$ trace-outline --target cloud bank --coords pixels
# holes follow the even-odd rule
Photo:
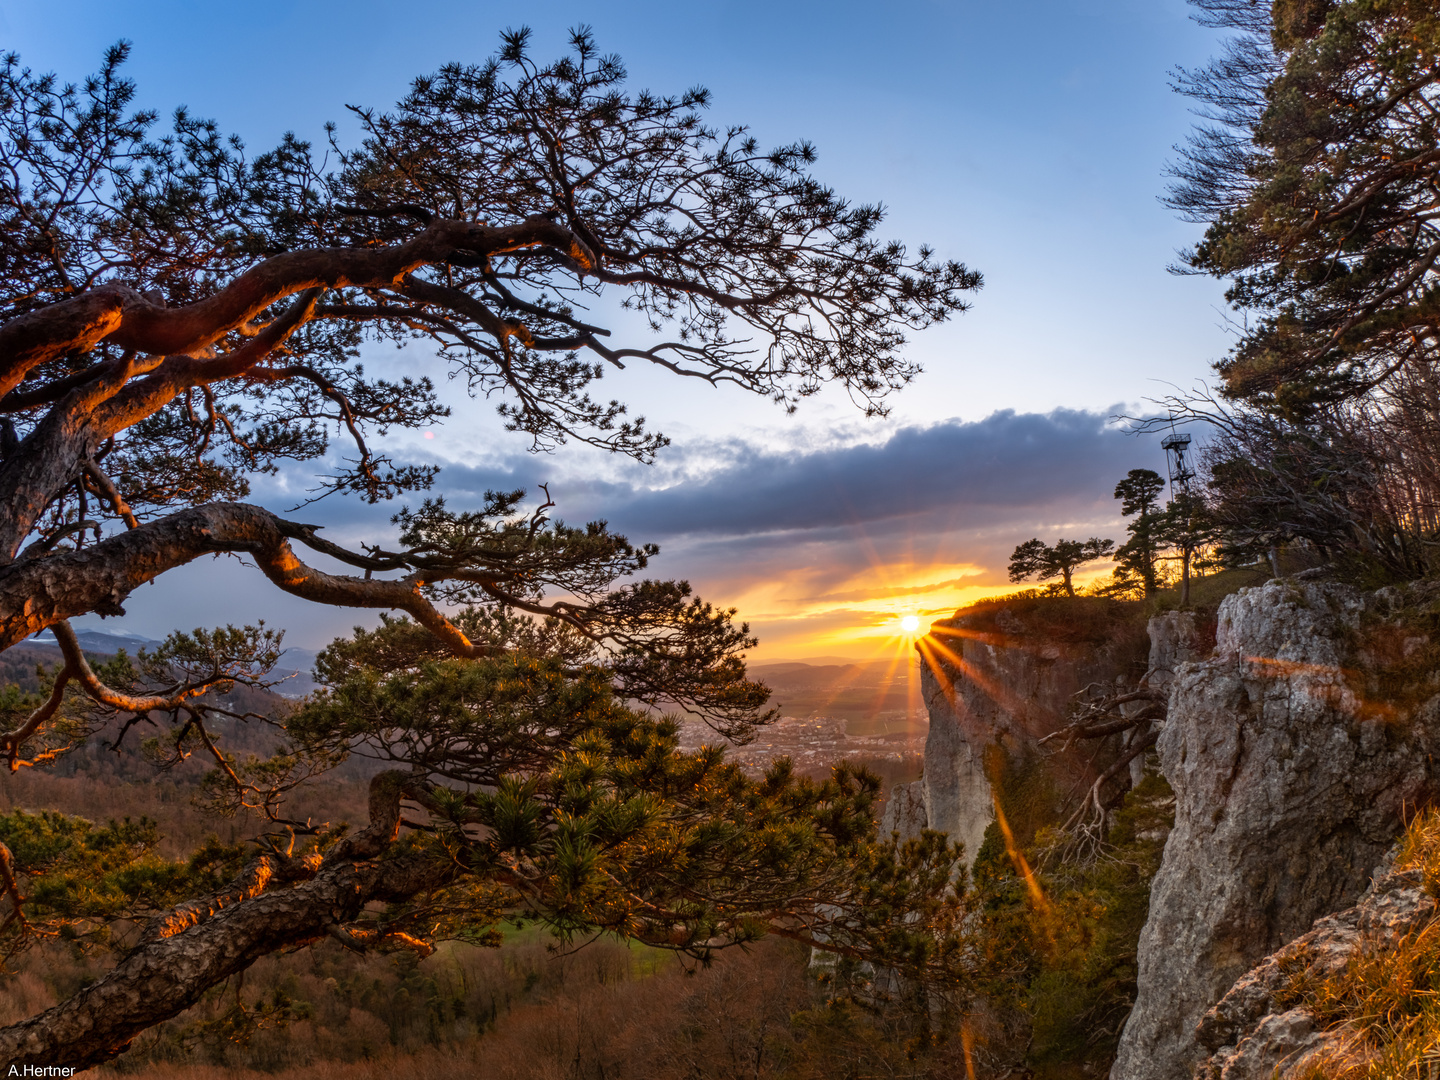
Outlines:
[[[437,489],[456,508],[474,504],[484,490],[549,485],[560,515],[573,522],[603,518],[635,541],[659,541],[663,554],[651,567],[657,576],[688,578],[708,600],[739,607],[762,638],[761,659],[838,652],[859,656],[900,612],[945,612],[980,595],[1008,587],[1004,568],[1010,549],[1030,537],[1121,535],[1113,484],[1132,467],[1162,467],[1159,447],[1118,430],[1103,413],[1069,410],[1040,414],[1005,410],[978,421],[901,428],[879,443],[830,443],[792,452],[757,447],[736,439],[673,453],[662,474],[636,466],[596,479],[576,466],[584,457],[509,455],[485,464],[444,462]],[[154,636],[174,627],[267,617],[271,624],[290,625],[295,644],[313,647],[346,630],[366,613],[322,610],[277,594],[236,564],[207,562],[167,576],[134,596],[126,628]],[[288,516],[321,524],[336,541],[377,540],[390,529],[385,508],[327,500]],[[258,501],[278,510],[293,504],[304,483],[292,478],[286,489],[257,490]]]
[[[1069,501],[1108,497],[1114,483],[1148,448],[1110,424],[1104,414],[1071,410],[1029,415],[1006,409],[977,422],[951,421],[926,427],[901,428],[883,443],[832,447],[803,453],[783,453],[736,445],[719,468],[703,478],[661,488],[642,487],[643,473],[633,481],[587,481],[551,466],[544,474],[566,515],[597,514],[638,535],[736,537],[799,531],[833,530],[965,509],[992,520]],[[524,460],[496,470],[447,464],[440,483],[454,495],[475,495],[485,489],[524,483]]]

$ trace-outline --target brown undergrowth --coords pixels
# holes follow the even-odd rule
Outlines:
[[[145,1033],[107,1072],[157,1080],[202,1080],[254,1076],[356,1080],[374,1076],[556,1078],[717,1080],[883,1076],[916,1080],[964,1075],[961,1041],[941,1042],[916,1010],[870,1002],[859,1006],[820,983],[809,969],[809,952],[778,939],[719,954],[709,968],[698,969],[661,952],[603,939],[567,954],[532,928],[510,933],[500,949],[449,943],[424,960],[412,954],[356,954],[329,940],[299,951],[264,958],[180,1016]],[[89,761],[72,759],[66,776],[39,769],[9,776],[0,788],[0,809],[60,804],[98,822],[125,816],[156,819],[167,849],[189,850],[211,833],[248,835],[256,823],[199,814],[189,801],[194,789],[178,774],[138,785],[106,771],[115,754]],[[54,940],[16,957],[12,974],[0,975],[0,1024],[16,1021],[67,998],[104,973],[106,962]],[[364,786],[339,783],[303,794],[319,801],[306,811],[331,820],[360,817]]]
[[[828,998],[808,969],[809,952],[776,939],[722,954],[704,969],[607,940],[563,956],[534,940],[512,943],[498,950],[450,949],[419,963],[405,958],[353,958],[328,943],[297,956],[264,961],[253,969],[243,988],[228,987],[210,1003],[154,1033],[107,1071],[135,1080],[392,1080],[397,1076],[423,1076],[430,1080],[727,1080],[859,1080],[871,1077],[924,1080],[965,1075],[960,1042],[923,1047],[914,1019],[900,1010],[866,1009]],[[253,1015],[248,1029],[227,1020],[241,997]]]
[[[1344,674],[1368,715],[1400,718],[1408,715],[1440,690],[1440,581],[1424,580],[1382,590],[1376,599],[1383,601],[1367,610],[1350,643],[1359,662]]]

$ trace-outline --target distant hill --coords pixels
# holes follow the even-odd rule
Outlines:
[[[187,805],[195,783],[213,764],[202,754],[160,773],[138,751],[140,743],[165,729],[143,724],[124,739],[128,752],[114,753],[123,717],[45,769],[25,770],[29,777],[10,775],[0,787],[0,811],[8,805],[25,805],[24,796],[36,794],[38,785],[83,781],[109,791],[115,785],[162,786],[144,795],[128,796],[116,803],[116,812],[145,813],[163,820],[168,835],[189,838],[201,825],[174,818],[182,810],[159,804],[178,801],[177,808]],[[316,656],[308,650],[287,649],[273,677],[293,676],[268,689],[235,684],[228,693],[200,699],[252,717],[243,721],[220,716],[211,717],[211,729],[222,738],[226,749],[244,758],[251,755],[267,757],[281,745],[283,735],[274,725],[253,717],[280,718],[292,708],[292,701],[317,687],[309,670]],[[12,683],[31,691],[38,687],[37,664],[53,670],[63,659],[54,635],[47,630],[0,653],[0,686]],[[75,636],[92,662],[111,657],[123,649],[128,655],[160,645],[160,641],[135,634],[80,628]],[[323,790],[325,784],[363,784],[379,765],[366,758],[354,757],[330,774],[317,790]],[[97,819],[107,796],[80,796],[70,789],[61,804]],[[283,666],[284,660],[306,665],[303,673]],[[306,805],[305,814],[324,814],[323,809]]]
[[[318,689],[319,685],[313,677],[313,668],[318,655],[310,650],[287,647],[282,655],[281,661],[271,675],[285,680],[272,687],[273,692],[290,699],[298,699]]]
[[[857,664],[866,664],[874,661],[860,660],[854,657],[828,656],[790,658],[782,661],[761,661],[751,666],[779,667],[789,665],[816,666],[845,666]]]
[[[915,659],[860,661],[821,657],[835,663],[782,662],[749,666],[750,676],[769,685],[772,691],[771,704],[779,708],[782,715],[798,717],[833,717],[844,721],[849,735],[882,735],[892,730],[914,732],[916,724],[924,724],[928,719],[919,692],[919,678]]]
[[[100,629],[77,629],[74,633],[84,651],[104,655],[113,655],[122,650],[133,656],[141,647],[152,648],[161,644],[157,640],[122,631],[117,632]],[[51,630],[44,630],[28,639],[31,644],[58,648],[58,644]]]
[[[318,654],[310,650],[286,647],[281,662],[272,673],[273,678],[283,680],[271,688],[272,692],[289,699],[298,699],[319,688],[312,673]],[[84,652],[107,656],[112,656],[123,650],[132,657],[140,648],[152,649],[161,644],[158,640],[127,632],[88,628],[76,630],[76,637]],[[23,650],[43,649],[58,650],[58,644],[52,632],[45,629],[17,647]]]
[[[918,678],[913,657],[891,660],[857,661],[845,658],[821,656],[802,660],[750,665],[750,676],[768,684],[774,693],[771,701],[786,715],[804,718],[826,716],[844,720],[851,735],[882,734],[897,721],[911,724],[926,717],[918,693]],[[58,643],[48,629],[9,650],[0,662],[0,682],[33,683],[34,665],[59,663]],[[312,672],[318,655],[312,650],[287,648],[272,676],[281,680],[269,691],[293,701],[319,689]],[[89,628],[75,631],[83,650],[98,656],[112,656],[122,650],[133,656],[140,648],[154,649],[161,641],[128,632]]]

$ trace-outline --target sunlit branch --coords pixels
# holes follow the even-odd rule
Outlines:
[[[140,714],[156,711],[174,711],[189,699],[201,695],[218,682],[229,681],[223,677],[185,686],[171,695],[135,695],[114,689],[101,681],[90,666],[68,621],[58,620],[50,626],[65,659],[66,669],[74,677],[86,694],[98,702],[116,710]]]
[[[112,481],[92,458],[85,461],[84,470],[87,476],[94,484],[101,495],[109,501],[115,514],[123,520],[127,527],[132,529],[139,527],[139,521]]]
[[[26,742],[34,736],[55,715],[63,701],[71,673],[67,665],[56,672],[51,692],[47,700],[35,709],[17,728],[0,736],[0,751],[7,756],[11,773],[18,771],[21,764],[20,753]]]

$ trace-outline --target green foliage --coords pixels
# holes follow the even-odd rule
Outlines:
[[[1029,1007],[1034,1020],[1031,1056],[1036,1065],[1051,1069],[1088,1064],[1104,1068],[1113,1055],[1122,1026],[1135,999],[1137,984],[1136,948],[1148,911],[1150,883],[1159,866],[1164,841],[1173,819],[1174,797],[1163,777],[1152,773],[1128,794],[1113,820],[1107,848],[1091,862],[1077,865],[1060,864],[1042,874],[1053,912],[1049,925],[1054,930],[1039,971],[1029,988]]]
[[[1148,910],[1149,890],[1173,816],[1174,798],[1163,778],[1151,773],[1129,793],[1113,816],[1107,843],[1096,856],[1078,861],[1059,858],[1060,798],[1042,761],[1014,764],[1004,755],[994,755],[990,767],[1000,818],[990,826],[971,870],[981,923],[976,945],[985,957],[983,995],[991,1007],[1024,1019],[1013,1050],[1038,1077],[1057,1078],[1107,1069],[1136,992],[1136,947]]]
[[[231,625],[211,630],[197,628],[191,632],[171,632],[155,650],[139,650],[136,660],[137,673],[148,686],[204,686],[207,692],[226,694],[238,683],[249,685],[274,685],[264,678],[279,661],[285,632],[266,628],[263,619],[254,626],[235,627]]]
[[[1433,363],[1435,225],[1429,218],[1439,136],[1431,111],[1436,94],[1440,25],[1432,5],[1422,0],[1344,0],[1332,3],[1288,1],[1274,5],[1273,40],[1261,40],[1249,21],[1237,16],[1233,25],[1255,38],[1236,47],[1229,57],[1184,78],[1181,86],[1213,108],[1233,141],[1197,134],[1171,198],[1182,211],[1210,222],[1205,238],[1188,257],[1193,269],[1231,279],[1228,298],[1252,316],[1240,342],[1220,368],[1228,395],[1270,403],[1292,417],[1317,404],[1367,392],[1384,371],[1402,359]]]
[[[1219,532],[1215,516],[1208,501],[1203,497],[1186,489],[1177,490],[1162,511],[1157,500],[1166,483],[1159,474],[1147,469],[1134,469],[1116,485],[1114,496],[1122,502],[1122,513],[1136,518],[1126,526],[1131,538],[1116,551],[1115,583],[1109,588],[1116,592],[1139,589],[1147,600],[1155,595],[1160,583],[1160,560],[1171,557],[1180,563],[1178,574],[1183,605],[1188,604],[1191,573],[1202,555],[1216,542]],[[1167,550],[1174,553],[1170,556],[1161,556]]]
[[[1151,469],[1133,469],[1115,486],[1114,497],[1122,501],[1122,514],[1136,518],[1126,526],[1131,538],[1116,550],[1115,557],[1119,565],[1115,572],[1116,577],[1129,576],[1138,577],[1145,597],[1153,595],[1157,587],[1157,556],[1163,542],[1161,538],[1162,521],[1157,498],[1164,488],[1165,480]]]
[[[60,938],[80,948],[111,945],[116,922],[145,919],[199,893],[215,890],[235,873],[243,858],[243,850],[211,841],[185,861],[164,860],[154,853],[159,837],[155,823],[149,819],[113,821],[100,828],[89,821],[46,810],[37,814],[16,810],[0,816],[0,841],[11,851],[13,876],[24,900],[18,918],[7,919],[0,931],[0,947],[7,958],[35,942],[35,935]]]
[[[809,175],[816,153],[803,141],[766,150],[744,129],[706,126],[704,89],[668,96],[626,90],[624,66],[577,28],[565,56],[546,64],[530,55],[528,30],[508,32],[493,58],[420,78],[391,110],[353,109],[362,139],[317,153],[291,134],[261,154],[180,108],[162,130],[122,72],[130,47],[116,45],[95,77],[73,86],[0,58],[0,322],[31,344],[11,358],[0,435],[6,491],[3,561],[77,559],[63,611],[47,608],[67,660],[47,702],[18,690],[0,702],[5,714],[43,729],[36,765],[109,727],[119,743],[131,727],[169,718],[141,747],[150,763],[175,774],[206,758],[202,808],[261,817],[269,829],[245,847],[261,870],[239,892],[333,879],[360,861],[374,874],[317,922],[277,914],[257,950],[303,945],[318,924],[348,943],[423,949],[446,937],[487,944],[508,913],[542,921],[566,943],[609,932],[701,958],[772,932],[821,941],[851,959],[951,992],[961,984],[965,898],[950,886],[958,852],[934,835],[902,847],[873,838],[878,779],[848,764],[815,781],[778,762],[763,778],[748,778],[715,747],[680,753],[673,707],[740,741],[775,714],[744,669],[750,629],[679,582],[641,579],[657,548],[630,542],[599,521],[571,527],[517,491],[490,492],[470,510],[433,498],[395,513],[399,549],[348,550],[259,507],[180,508],[247,496],[254,480],[297,461],[332,460],[312,494],[353,493],[372,503],[431,486],[437,467],[399,464],[370,449],[393,428],[425,428],[450,412],[429,380],[367,374],[362,346],[426,344],[470,393],[497,400],[503,424],[540,450],[574,440],[648,461],[668,441],[616,401],[591,396],[607,364],[652,366],[761,394],[788,408],[838,381],[873,415],[920,369],[905,358],[906,335],[959,313],[982,279],[962,264],[877,238],[883,209],[846,200]],[[327,688],[297,708],[260,716],[217,697],[262,689],[282,641],[263,625],[174,635],[156,650],[86,668],[63,617],[117,611],[130,585],[212,551],[248,551],[276,585],[322,603],[408,611],[426,630],[397,618],[328,650],[319,667]],[[95,937],[213,888],[240,856],[226,848],[175,865],[156,858],[151,833],[108,833],[45,818],[57,862],[17,862],[25,893],[7,930]],[[292,811],[302,785],[358,757],[399,766],[372,774],[369,823]],[[165,1009],[184,1008],[219,968],[185,964],[177,941]],[[635,311],[650,340],[635,349],[581,318],[582,309]],[[87,1060],[101,1060],[157,1015],[141,1007],[111,1014],[119,1036],[95,1036]],[[248,759],[217,737],[252,719],[275,729]],[[242,1012],[225,1011],[199,1037],[218,1044],[243,1037]],[[294,552],[300,544],[354,568],[342,575],[311,572]],[[356,456],[331,454],[329,431],[348,432]],[[94,707],[60,699],[65,680],[83,686]],[[280,993],[261,1008],[288,1018],[291,998]],[[45,847],[15,825],[25,858]]]
[[[963,1000],[973,962],[963,927],[969,898],[951,886],[959,853],[937,833],[903,844],[873,837],[880,782],[863,768],[841,763],[822,781],[797,776],[785,760],[759,778],[748,777],[716,748],[681,754],[674,720],[633,711],[618,700],[606,671],[516,650],[477,660],[434,657],[433,641],[392,619],[357,641],[338,642],[326,655],[326,669],[337,681],[280,720],[288,743],[279,753],[212,771],[200,790],[203,798],[234,812],[254,796],[279,809],[295,798],[294,773],[306,762],[319,775],[358,755],[406,765],[417,780],[398,781],[415,804],[405,812],[411,827],[386,856],[423,859],[446,869],[443,885],[391,900],[350,927],[352,937],[390,947],[452,941],[474,946],[499,945],[503,922],[520,916],[574,947],[607,932],[710,961],[717,951],[776,932],[822,941],[845,956],[830,978],[831,996],[872,1000],[874,970],[903,972],[909,986],[926,988],[912,1004],[928,1015],[929,1000]],[[0,930],[9,952],[55,935],[83,949],[132,943],[135,926],[190,898],[222,888],[256,852],[257,844],[209,845],[185,860],[162,859],[153,821],[95,827],[82,819],[17,811],[0,818],[0,841],[11,849],[25,915]],[[188,1029],[183,1039],[223,1056],[273,1026],[304,1021],[304,1001],[283,992],[215,1012]],[[298,825],[300,851],[330,848],[347,829],[333,820],[309,841]],[[117,679],[138,672],[134,661],[120,656],[107,673]]]
[[[1440,135],[1434,116],[1440,93],[1440,19],[1426,0],[1278,0],[1269,6],[1194,0],[1206,21],[1238,32],[1220,57],[1198,70],[1180,73],[1180,90],[1199,100],[1204,118],[1176,170],[1170,203],[1189,219],[1207,224],[1205,238],[1186,255],[1187,270],[1223,278],[1243,329],[1229,355],[1216,366],[1226,404],[1196,398],[1177,403],[1177,413],[1212,424],[1209,501],[1223,534],[1219,555],[1231,567],[1270,556],[1288,543],[1300,542],[1359,578],[1407,580],[1429,572],[1437,518],[1436,362],[1440,359],[1440,302],[1436,274],[1440,240],[1433,213]]]
[[[957,855],[938,835],[897,847],[872,837],[880,784],[872,774],[843,763],[821,782],[796,775],[786,759],[757,780],[748,778],[715,747],[680,753],[675,720],[643,715],[621,704],[603,668],[568,669],[557,657],[511,652],[480,660],[438,659],[406,622],[394,619],[323,654],[321,669],[341,679],[303,704],[285,723],[296,752],[339,759],[350,752],[403,765],[435,779],[412,793],[428,812],[432,831],[415,844],[463,872],[460,883],[496,893],[469,922],[457,894],[433,895],[387,914],[388,927],[424,934],[442,914],[458,937],[483,933],[500,908],[521,906],[565,939],[606,931],[705,956],[715,940],[746,941],[782,926],[795,896],[826,897],[825,938],[843,949],[954,985],[964,962],[959,929],[965,902],[948,885]]]
[[[1286,51],[1313,37],[1323,29],[1328,12],[1333,5],[1332,0],[1272,0],[1271,9],[1273,25],[1272,40],[1277,50]]]
[[[341,556],[372,570],[408,570],[426,582],[429,598],[458,606],[448,636],[426,642],[437,630],[438,614],[423,629],[392,619],[375,635],[359,630],[353,646],[334,646],[319,664],[321,678],[343,678],[353,658],[375,649],[395,651],[394,663],[407,664],[426,656],[466,654],[473,649],[492,656],[516,649],[530,656],[553,656],[571,667],[604,666],[622,697],[652,708],[679,706],[702,718],[722,734],[743,742],[776,713],[764,711],[769,689],[747,678],[743,652],[757,644],[745,623],[735,623],[736,609],[719,609],[694,596],[688,581],[621,581],[644,570],[658,550],[652,545],[636,546],[598,521],[577,529],[548,516],[548,500],[527,513],[519,509],[524,491],[488,492],[481,510],[454,513],[440,500],[427,500],[417,512],[404,507],[393,519],[402,527],[402,551],[373,550],[364,557],[341,551]],[[457,638],[463,635],[467,645],[457,650]]]
[[[1205,499],[1199,494],[1183,489],[1176,492],[1167,505],[1163,516],[1158,524],[1157,534],[1160,541],[1174,552],[1174,558],[1180,562],[1180,585],[1182,606],[1188,605],[1192,572],[1198,557],[1213,545],[1220,534],[1214,517]]]

